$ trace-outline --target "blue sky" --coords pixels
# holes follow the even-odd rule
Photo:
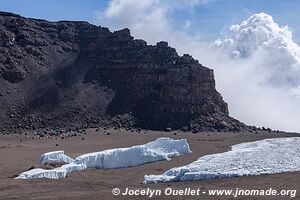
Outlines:
[[[203,39],[206,40],[211,41],[217,38],[222,30],[232,24],[239,23],[243,20],[247,19],[252,13],[265,12],[273,16],[274,20],[281,25],[288,25],[294,32],[294,39],[299,45],[300,39],[300,20],[298,20],[300,11],[300,1],[294,0],[213,0],[209,0],[209,3],[196,5],[191,9],[180,9],[171,14],[170,18],[173,22],[174,26],[180,26],[185,20],[189,20],[191,23],[191,28],[188,30],[193,34],[200,34]],[[52,21],[63,20],[72,20],[87,21],[91,23],[98,24],[94,14],[95,11],[104,10],[107,6],[108,0],[53,0],[1,0],[0,10],[4,11],[8,11],[20,14],[27,17],[47,19]]]

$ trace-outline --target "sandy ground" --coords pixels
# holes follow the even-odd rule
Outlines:
[[[135,133],[123,131],[110,131],[111,135],[107,135],[101,130],[97,132],[89,129],[88,134],[66,139],[47,139],[47,140],[27,138],[23,135],[15,136],[0,136],[0,199],[89,199],[87,200],[131,199],[223,199],[300,199],[300,194],[293,198],[286,196],[268,196],[264,197],[242,196],[235,198],[231,196],[210,196],[206,195],[196,196],[167,196],[163,195],[150,198],[145,196],[113,196],[111,192],[113,188],[119,188],[123,193],[127,187],[133,189],[143,189],[147,188],[165,190],[166,188],[179,189],[191,188],[206,191],[210,189],[267,189],[271,188],[279,190],[283,189],[292,190],[296,190],[300,193],[300,173],[288,173],[272,175],[214,180],[194,182],[146,185],[142,184],[143,178],[145,174],[160,174],[170,168],[187,164],[195,160],[204,155],[209,154],[227,151],[230,145],[237,144],[242,142],[259,140],[265,138],[298,136],[294,134],[274,133],[201,133],[197,134],[176,132],[168,132],[159,132]],[[55,150],[63,150],[69,155],[73,157],[86,153],[103,150],[108,148],[127,147],[148,142],[162,136],[176,138],[187,138],[193,153],[189,155],[175,158],[170,161],[163,161],[125,169],[104,170],[90,169],[70,174],[67,178],[59,180],[49,180],[45,179],[35,180],[16,180],[12,178],[36,164],[37,160],[42,153]]]

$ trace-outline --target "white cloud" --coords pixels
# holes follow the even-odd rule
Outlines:
[[[211,2],[203,0],[186,1],[182,0],[149,0],[145,1],[125,0],[111,0],[105,10],[96,12],[96,16],[100,25],[111,27],[114,30],[128,27],[135,38],[141,38],[152,44],[162,40],[168,41],[171,46],[175,47],[180,54],[185,53],[189,53],[207,67],[213,68],[215,72],[217,84],[217,88],[228,103],[231,115],[246,123],[261,126],[268,126],[272,128],[290,131],[300,131],[300,126],[298,122],[300,118],[300,83],[299,46],[293,41],[292,33],[287,26],[281,27],[275,23],[271,16],[262,13],[251,16],[248,20],[244,21],[240,24],[231,26],[227,32],[227,34],[212,44],[213,48],[208,48],[205,42],[201,42],[197,36],[192,36],[186,32],[192,26],[187,19],[180,28],[173,25],[172,20],[172,14],[176,13],[179,9],[193,9],[193,6]]]
[[[298,122],[300,116],[300,47],[293,41],[291,32],[287,26],[281,27],[275,23],[270,15],[262,13],[253,15],[247,20],[238,25],[232,25],[225,36],[215,41],[212,46],[220,50],[220,53],[225,53],[229,58],[223,58],[222,64],[211,60],[216,69],[216,73],[219,84],[219,88],[226,100],[228,101],[232,115],[247,123],[292,131],[300,131],[300,126]]]
[[[160,36],[165,37],[165,31],[161,30],[169,30],[169,23],[167,22],[167,18],[168,10],[166,6],[159,6],[161,1],[157,0],[138,1],[134,0],[113,0],[109,2],[107,9],[102,12],[98,11],[96,13],[98,19],[101,25],[107,26],[115,30],[125,28],[130,28],[131,31],[136,38],[145,38],[143,37],[148,36],[146,39],[151,43],[155,43]]]
[[[146,40],[149,44],[154,44],[159,41],[163,40],[168,41],[171,46],[178,48],[179,53],[183,53],[181,46],[187,46],[198,41],[198,38],[187,35],[183,30],[177,30],[172,24],[170,19],[172,14],[179,10],[185,9],[192,9],[194,5],[206,4],[214,0],[138,0],[140,1],[132,0],[111,0],[105,10],[94,12],[98,23],[103,26],[106,26],[114,30],[125,28],[129,28],[134,37]],[[186,20],[183,25],[186,29],[190,26],[190,22]]]
[[[212,45],[212,46],[220,48],[225,52],[235,58],[246,59],[256,59],[256,65],[252,67],[262,67],[266,76],[266,81],[275,86],[297,86],[300,82],[300,47],[293,41],[291,32],[287,26],[281,27],[276,23],[273,20],[271,16],[264,13],[255,14],[245,21],[244,21],[239,25],[231,25],[227,34],[224,38],[216,40]]]

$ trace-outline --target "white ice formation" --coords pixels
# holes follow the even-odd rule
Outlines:
[[[164,160],[168,160],[176,156],[187,154],[191,152],[188,144],[186,139],[175,140],[168,138],[160,138],[152,142],[145,144],[131,147],[127,148],[120,148],[101,151],[82,155],[73,160],[64,154],[63,151],[51,152],[44,154],[43,155],[40,162],[44,163],[57,161],[70,162],[57,168],[49,170],[41,169],[42,168],[33,169],[22,173],[15,179],[32,179],[41,178],[58,179],[66,177],[67,173],[83,170],[87,168],[110,169],[122,168],[131,167],[153,162]]]
[[[185,181],[193,181],[209,179],[217,179],[233,177],[238,177],[256,175],[260,175],[300,171],[300,137],[295,137],[291,138],[282,138],[268,139],[252,142],[243,143],[232,146],[229,151],[222,153],[208,155],[201,157],[196,161],[185,166],[173,168],[160,175],[146,175],[144,181],[146,183],[174,182]]]

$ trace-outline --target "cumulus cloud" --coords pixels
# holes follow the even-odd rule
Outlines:
[[[256,63],[254,67],[261,67],[266,76],[265,82],[267,81],[275,86],[298,86],[300,82],[300,47],[293,41],[291,32],[287,26],[281,27],[276,23],[274,22],[272,17],[264,13],[255,14],[245,21],[244,21],[239,25],[231,25],[225,37],[217,40],[211,46],[220,48],[233,58],[242,59],[255,59]]]
[[[187,32],[193,25],[189,19],[183,19],[183,26],[174,26],[172,15],[181,9],[188,10],[199,4],[208,3],[212,0],[195,0],[191,1],[177,0],[149,0],[145,1],[125,0],[111,0],[105,9],[95,13],[99,24],[110,27],[114,30],[129,27],[135,38],[141,38],[152,44],[162,40],[168,41],[171,46],[175,47],[180,54],[189,53],[203,64],[215,70],[217,88],[229,104],[229,109],[232,116],[248,124],[290,131],[300,131],[300,126],[298,122],[300,118],[300,53],[299,46],[293,41],[292,33],[287,26],[279,26],[270,15],[262,13],[251,16],[240,24],[230,26],[228,30],[217,40],[211,44],[201,41],[197,35],[192,35]]]
[[[212,60],[210,61],[216,68],[217,79],[219,83],[219,87],[225,98],[229,103],[233,116],[246,122],[252,124],[293,131],[300,131],[298,120],[300,116],[300,47],[293,41],[291,32],[287,26],[281,27],[275,22],[271,16],[264,13],[259,13],[251,16],[250,18],[238,25],[232,25],[221,39],[216,40],[211,46],[214,49],[219,51],[224,54],[222,64]]]

